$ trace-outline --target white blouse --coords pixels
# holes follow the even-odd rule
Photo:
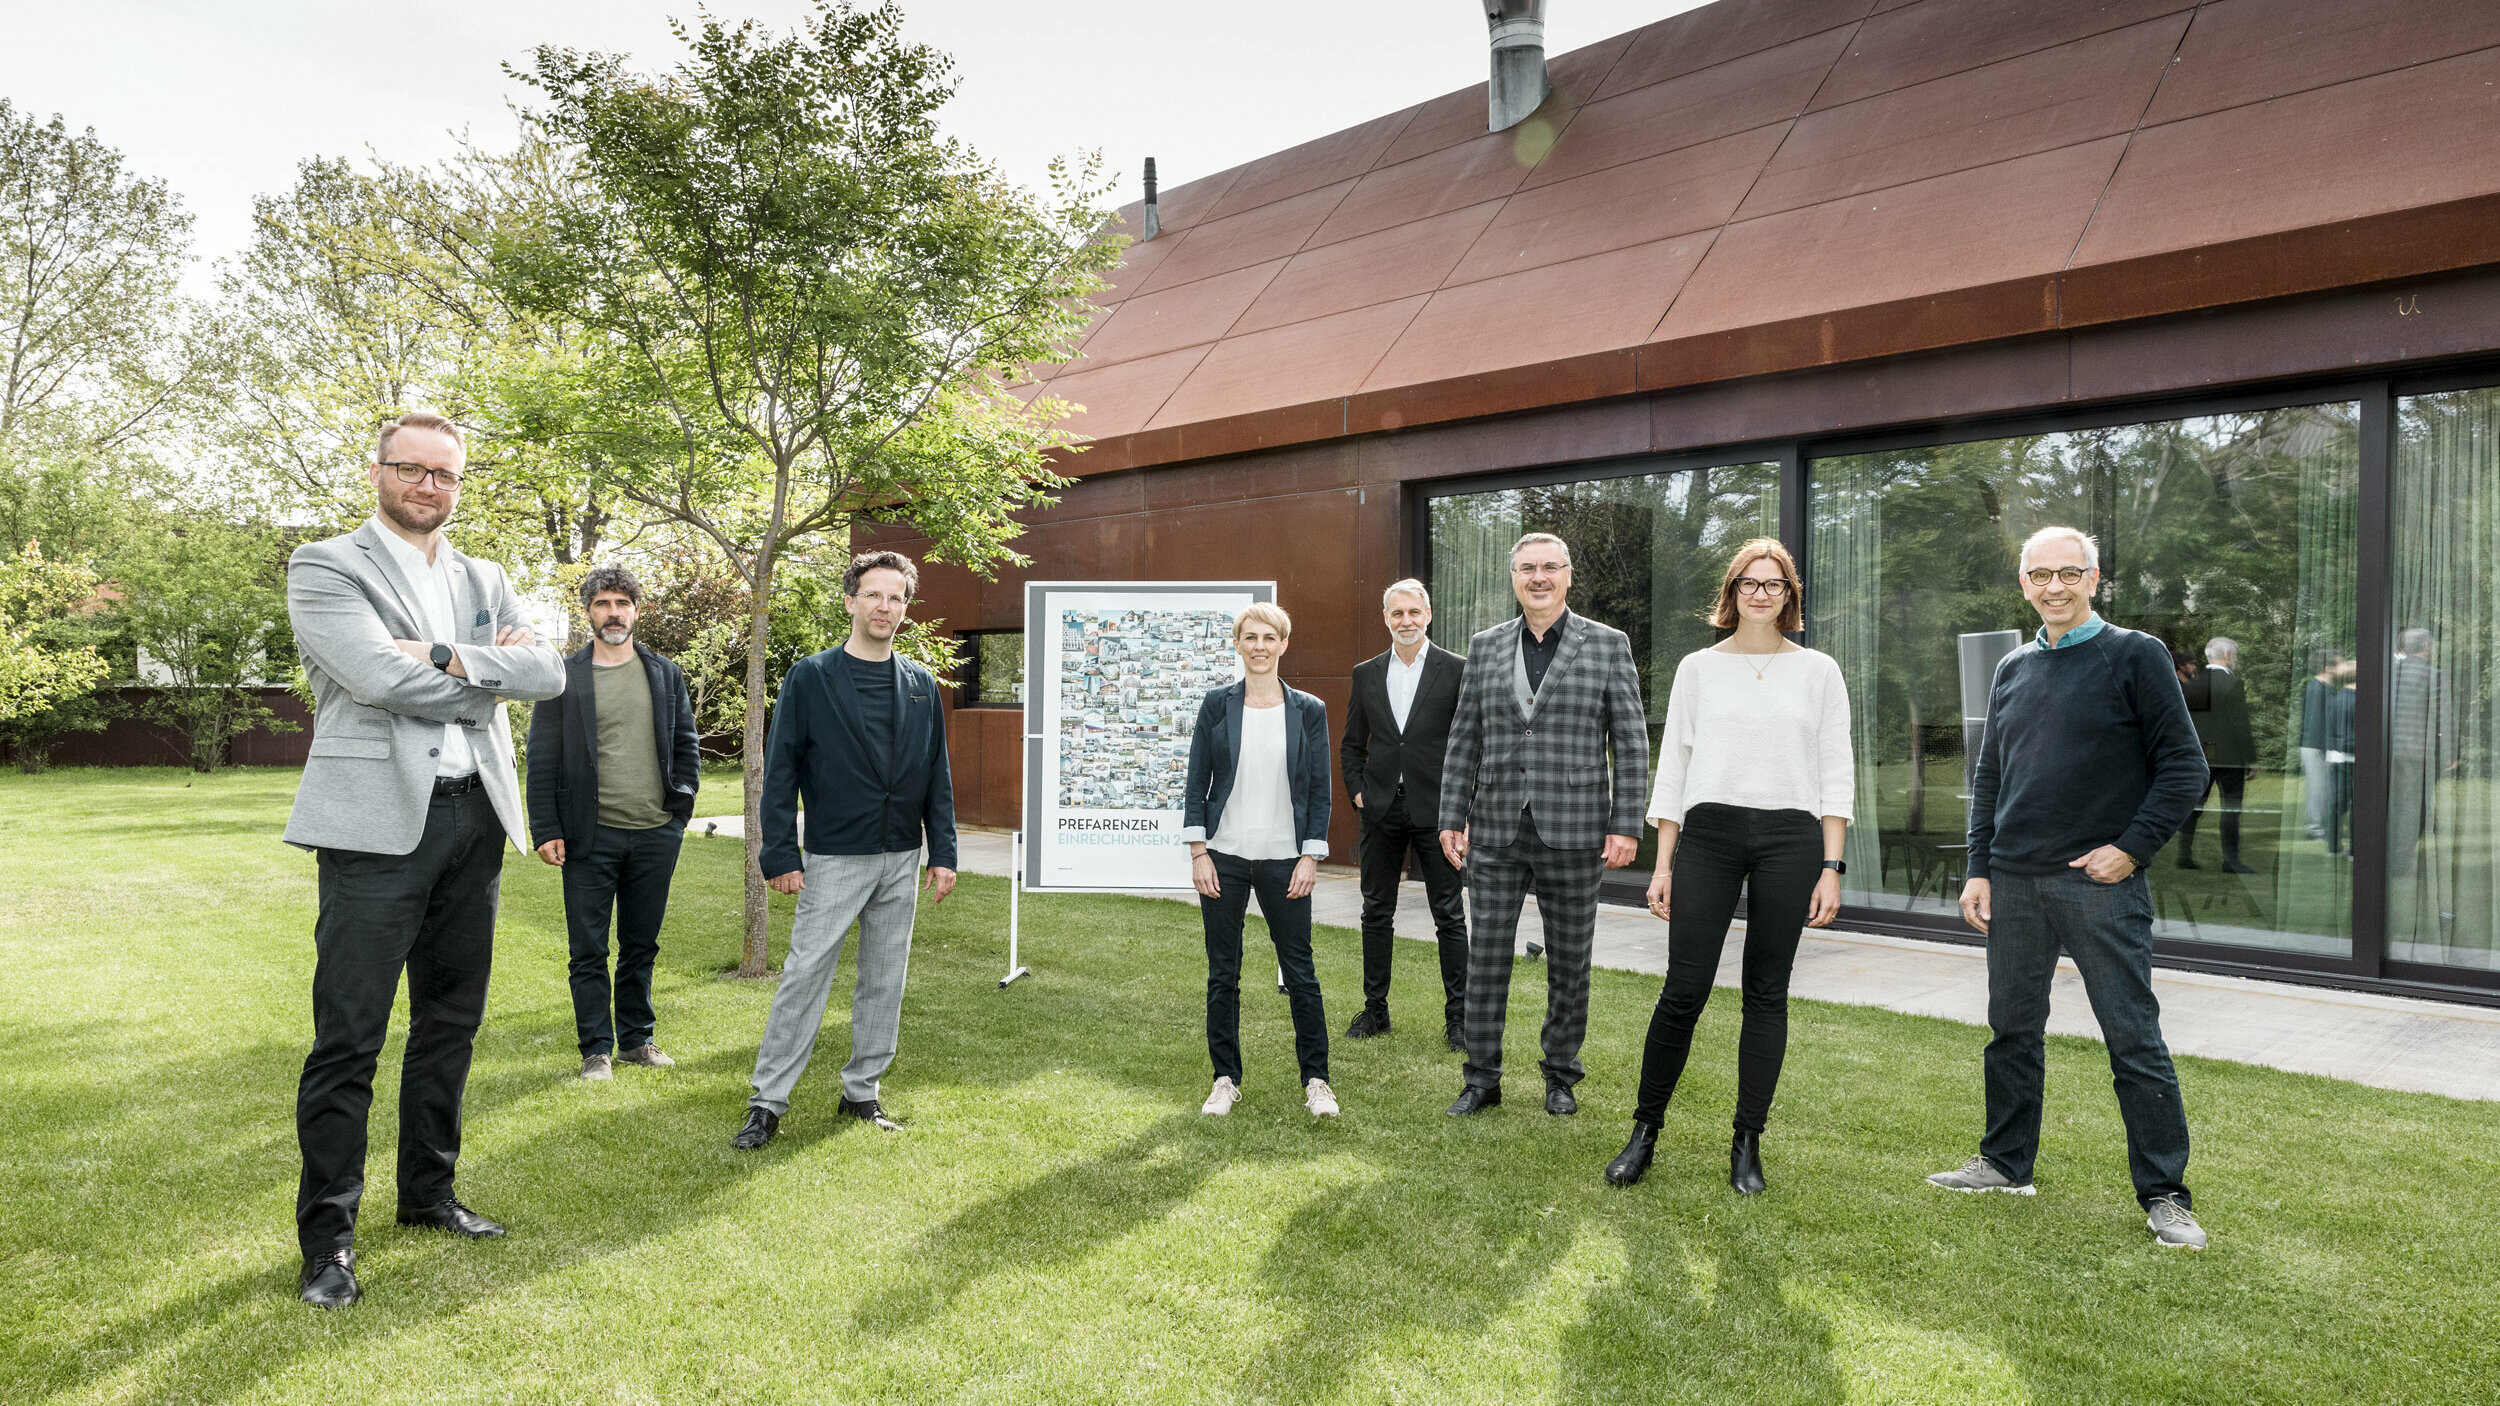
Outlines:
[[[1853,818],[1854,771],[1848,695],[1839,667],[1829,656],[1811,649],[1753,657],[1705,648],[1687,655],[1678,665],[1672,687],[1648,818],[1680,824],[1689,807],[1710,802],[1763,810],[1801,810],[1818,817]]]
[[[1243,731],[1232,784],[1218,827],[1207,841],[1208,849],[1246,860],[1292,859],[1298,855],[1287,761],[1286,726],[1289,703],[1270,708],[1243,707]]]

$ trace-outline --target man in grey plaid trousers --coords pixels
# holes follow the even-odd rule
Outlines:
[[[1440,823],[1443,851],[1466,875],[1471,924],[1465,999],[1466,1087],[1447,1112],[1464,1117],[1501,1103],[1502,1043],[1518,921],[1526,895],[1536,894],[1543,923],[1548,971],[1547,1009],[1541,1037],[1548,1114],[1576,1114],[1596,913],[1603,870],[1629,865],[1636,853],[1650,780],[1646,722],[1628,637],[1613,628],[1570,612],[1566,603],[1572,575],[1568,544],[1553,535],[1530,532],[1511,552],[1511,579],[1523,616],[1475,634],[1445,757]]]
[[[892,649],[917,585],[916,565],[896,552],[878,551],[856,556],[841,582],[852,630],[844,645],[808,657],[789,669],[776,701],[764,766],[760,868],[776,892],[798,895],[787,957],[758,1053],[747,1119],[731,1142],[740,1149],[760,1148],[772,1139],[811,1056],[845,939],[855,921],[859,931],[849,1059],[842,1071],[841,1112],[886,1132],[901,1130],[881,1105],[880,1080],[895,1055],[924,843],[928,849],[925,888],[934,903],[943,901],[956,883],[957,844],[944,716],[932,673]],[[805,802],[804,853],[797,820]]]

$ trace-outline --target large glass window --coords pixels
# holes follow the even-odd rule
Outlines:
[[[1848,901],[1886,911],[1954,916],[1963,876],[1969,762],[1995,661],[2039,625],[2014,584],[2018,544],[2037,527],[2060,523],[2091,531],[2102,547],[2102,617],[2156,635],[2170,646],[2217,779],[2192,827],[2157,856],[2150,874],[2162,937],[2345,956],[2351,943],[2350,811],[2354,682],[2356,592],[2357,407],[2337,404],[1852,455],[1814,461],[1810,473],[1809,643],[1835,656],[1850,684],[1859,771],[1857,820],[1849,835]]]
[[[2397,449],[2392,487],[2391,596],[2394,654],[2389,682],[2388,953],[2393,959],[2500,970],[2500,885],[2493,874],[2500,840],[2500,789],[2495,788],[2495,756],[2500,754],[2500,490],[2500,388],[2405,398],[2399,402]]]
[[[1639,672],[1653,758],[1664,720],[1665,690],[1683,654],[1710,645],[1717,637],[1704,618],[1734,546],[1751,537],[1778,534],[1778,465],[1750,463],[1461,494],[1432,499],[1428,509],[1434,642],[1464,654],[1472,634],[1518,615],[1508,567],[1511,545],[1527,531],[1553,532],[1571,545],[1573,567],[1572,610],[1627,632]],[[1646,875],[1655,835],[1646,832],[1636,874]]]

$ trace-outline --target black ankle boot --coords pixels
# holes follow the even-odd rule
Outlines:
[[[1730,1185],[1740,1195],[1755,1195],[1767,1190],[1759,1153],[1759,1133],[1739,1129],[1734,1132],[1731,1148]]]
[[[1641,1181],[1653,1160],[1655,1144],[1660,1131],[1658,1126],[1635,1120],[1631,1137],[1623,1150],[1605,1169],[1605,1177],[1611,1184],[1627,1186]]]

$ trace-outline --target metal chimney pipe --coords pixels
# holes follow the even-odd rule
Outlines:
[[[1150,156],[1144,159],[1144,173],[1143,240],[1151,240],[1158,235],[1160,227],[1155,159]]]
[[[1550,92],[1544,42],[1544,0],[1481,0],[1490,32],[1490,77],[1488,93],[1488,132],[1501,131],[1520,123],[1538,108]]]

